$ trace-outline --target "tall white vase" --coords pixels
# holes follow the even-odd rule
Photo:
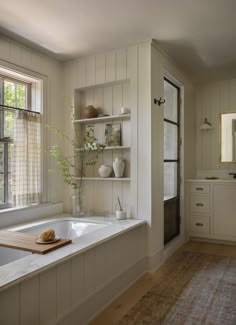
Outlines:
[[[74,192],[72,196],[71,197],[70,204],[71,202],[71,214],[76,217],[79,217],[81,213],[80,208],[80,189],[74,189]]]
[[[125,165],[124,160],[121,158],[116,157],[113,162],[113,168],[116,179],[117,178],[123,177]]]

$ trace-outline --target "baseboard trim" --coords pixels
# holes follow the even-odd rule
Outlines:
[[[161,250],[150,256],[147,256],[147,271],[151,273],[152,272],[154,272],[159,269],[159,268],[166,260],[168,258],[173,254],[175,253],[175,251],[181,247],[187,241],[184,236],[178,236],[178,237],[174,239],[165,247]]]
[[[206,238],[194,237],[190,236],[189,240],[192,241],[204,242],[207,243],[218,244],[231,245],[236,246],[236,242],[234,241],[224,240],[218,239]]]

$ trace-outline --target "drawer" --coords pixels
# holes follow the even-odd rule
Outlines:
[[[201,233],[208,234],[209,232],[209,218],[199,217],[192,216],[191,219],[190,225],[191,229],[191,233]]]
[[[208,194],[210,191],[210,185],[206,184],[202,184],[200,183],[198,184],[191,184],[190,188],[190,192],[193,193],[204,194]]]
[[[210,200],[209,196],[192,195],[190,199],[190,207],[191,213],[209,213],[210,209]]]

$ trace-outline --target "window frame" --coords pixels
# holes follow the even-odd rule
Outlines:
[[[4,159],[4,163],[3,170],[0,174],[4,176],[4,202],[0,204],[0,211],[6,209],[11,208],[12,204],[9,201],[9,161],[8,156],[9,148],[9,144],[13,140],[5,137],[4,138],[5,116],[5,112],[8,110],[15,110],[28,111],[37,113],[42,114],[32,110],[32,82],[27,82],[20,79],[11,77],[7,75],[0,73],[0,103],[1,107],[0,112],[0,143],[3,144]],[[15,107],[4,105],[4,81],[9,81],[18,84],[26,86],[26,107],[24,108]]]

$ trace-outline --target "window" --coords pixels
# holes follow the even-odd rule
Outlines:
[[[27,206],[34,204],[39,204],[41,200],[41,115],[32,104],[32,82],[26,82],[22,79],[15,79],[4,75],[0,75],[0,209]]]

